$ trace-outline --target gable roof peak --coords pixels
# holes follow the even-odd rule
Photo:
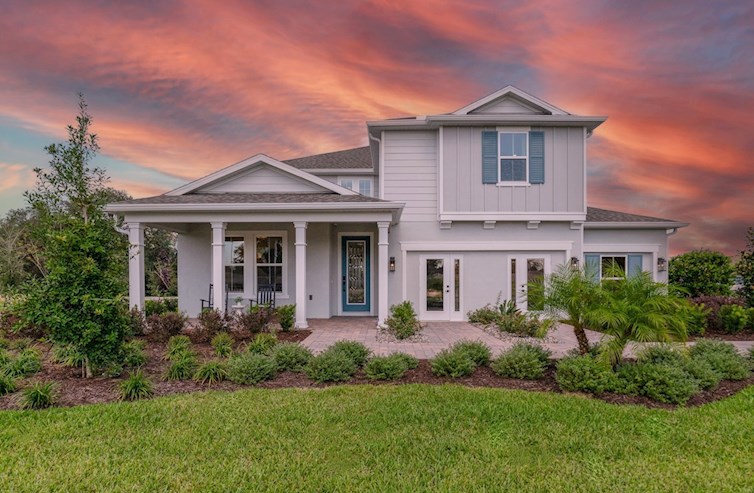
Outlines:
[[[512,85],[508,85],[453,112],[452,115],[466,115],[474,111],[506,97],[512,97],[537,108],[546,114],[557,115],[569,115],[571,114],[543,100]]]

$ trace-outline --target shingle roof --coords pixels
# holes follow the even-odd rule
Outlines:
[[[314,155],[287,160],[283,162],[296,168],[305,170],[328,169],[373,169],[371,154],[369,146],[356,148]]]
[[[587,207],[587,212],[586,221],[589,222],[677,222],[673,220],[646,216],[592,207]]]
[[[334,193],[209,193],[202,193],[172,196],[168,195],[162,195],[117,202],[110,205],[115,206],[127,204],[220,204],[243,203],[249,204],[270,203],[290,204],[311,203],[388,203],[388,201],[361,195],[341,195]]]

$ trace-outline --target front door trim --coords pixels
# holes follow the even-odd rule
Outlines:
[[[374,233],[370,232],[360,232],[340,232],[337,234],[338,246],[337,269],[338,275],[335,284],[337,288],[337,300],[338,298],[337,312],[338,316],[374,316],[375,312],[374,285],[376,276],[372,275],[374,272],[375,263],[374,246]],[[367,239],[368,250],[369,254],[367,282],[368,282],[368,302],[369,310],[361,311],[350,311],[344,310],[344,301],[342,281],[343,279],[344,251],[343,247],[345,239]]]

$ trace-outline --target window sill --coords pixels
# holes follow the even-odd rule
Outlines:
[[[527,187],[531,186],[531,184],[527,182],[499,182],[495,185],[498,187]]]

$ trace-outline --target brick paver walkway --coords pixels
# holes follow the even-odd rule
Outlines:
[[[426,342],[377,342],[376,319],[371,317],[334,317],[330,319],[310,319],[309,323],[312,334],[301,343],[317,354],[338,340],[355,340],[363,343],[377,355],[384,355],[396,352],[405,352],[421,359],[428,359],[433,357],[441,350],[450,346],[460,340],[479,340],[489,345],[494,355],[512,347],[515,341],[501,340],[466,322],[426,322],[423,333],[427,338]],[[560,324],[548,334],[549,341],[540,344],[553,352],[553,357],[559,358],[578,345],[571,326]],[[754,341],[737,341],[733,343],[741,352],[746,352],[754,345]],[[602,336],[600,333],[588,331],[589,342],[598,342]],[[629,346],[626,351],[627,356],[633,352]]]

